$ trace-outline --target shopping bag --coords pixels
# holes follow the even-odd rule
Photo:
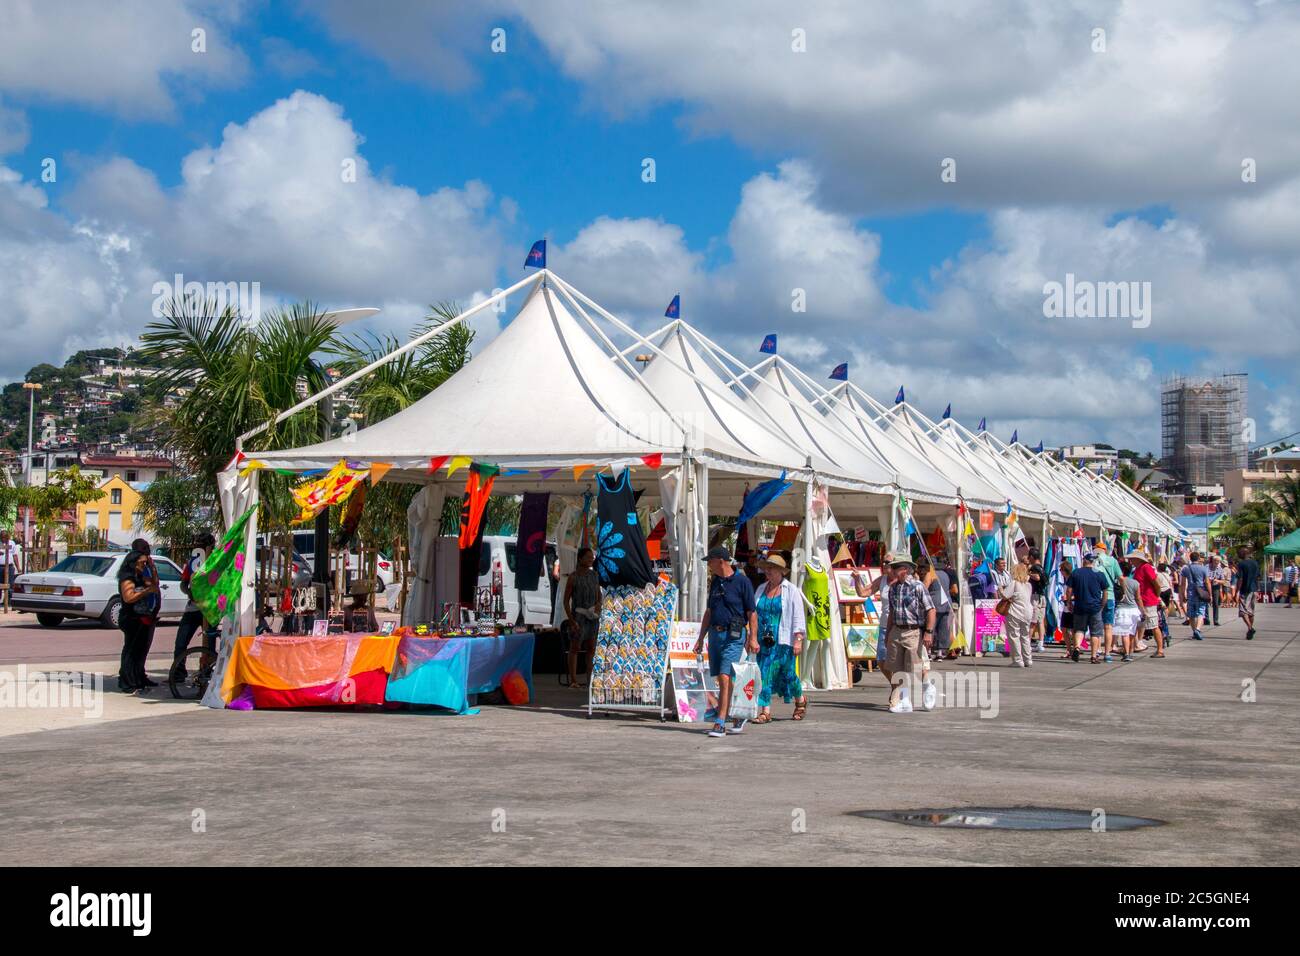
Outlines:
[[[740,661],[732,665],[733,675],[733,686],[728,716],[734,719],[752,719],[758,716],[758,698],[762,690],[762,677],[760,668],[752,655],[745,654]]]
[[[957,634],[951,641],[950,646],[950,650],[958,651],[964,649],[968,646],[968,642],[964,632],[959,630]]]

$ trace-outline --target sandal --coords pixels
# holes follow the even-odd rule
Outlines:
[[[770,723],[772,720],[770,713],[762,713],[753,719],[752,723],[756,725]]]
[[[801,721],[805,716],[807,709],[807,704],[806,701],[803,703],[796,703],[792,719],[796,721]]]

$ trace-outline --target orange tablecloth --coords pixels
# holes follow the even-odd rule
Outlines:
[[[386,635],[335,634],[324,636],[281,636],[277,635],[243,636],[237,638],[222,680],[221,696],[227,704],[238,695],[246,683],[279,690],[291,690],[334,683],[358,674],[378,669],[391,673],[401,636]]]

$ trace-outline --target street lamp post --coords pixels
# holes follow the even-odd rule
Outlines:
[[[34,394],[42,388],[41,383],[25,382],[22,387],[29,392],[29,423],[26,464],[24,476],[24,484],[30,488],[31,484],[31,472],[33,455]],[[24,508],[23,553],[23,570],[26,571],[28,563],[31,505],[29,501]]]

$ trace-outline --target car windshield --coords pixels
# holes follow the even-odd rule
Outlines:
[[[109,557],[86,555],[72,555],[62,560],[49,569],[51,573],[58,573],[103,576],[115,562],[114,558]]]

